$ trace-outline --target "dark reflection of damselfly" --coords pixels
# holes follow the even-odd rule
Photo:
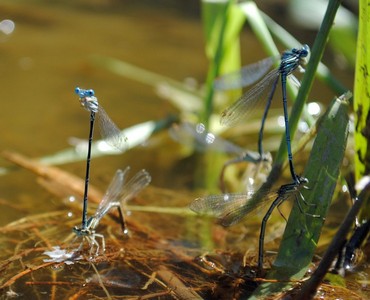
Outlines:
[[[361,256],[362,252],[360,248],[361,248],[361,246],[369,235],[370,229],[370,220],[366,220],[365,222],[355,227],[354,231],[351,236],[348,242],[345,246],[345,251],[343,263],[343,266],[345,270],[349,270],[354,266],[355,266],[358,261]]]
[[[291,148],[290,132],[288,120],[288,113],[286,87],[287,77],[290,76],[299,85],[299,81],[290,74],[304,63],[309,53],[309,48],[306,44],[299,49],[293,48],[292,50],[284,52],[281,57],[280,67],[271,71],[261,80],[232,105],[223,112],[221,118],[221,124],[226,125],[234,125],[239,122],[245,120],[246,117],[261,99],[267,99],[267,103],[263,114],[261,127],[259,135],[258,147],[260,155],[263,153],[262,143],[264,126],[271,103],[280,76],[281,78],[285,128],[286,141],[291,175],[297,185],[302,179],[295,173]],[[248,67],[248,66],[235,73],[228,74],[216,80],[215,84],[215,88],[226,89],[229,83],[233,82],[229,88],[236,88],[251,84],[256,81],[264,75],[272,65],[274,59],[267,59]]]
[[[308,182],[307,179],[302,179],[299,184],[293,183],[283,185],[276,191],[271,191],[260,200],[260,192],[239,193],[212,195],[195,199],[190,205],[190,209],[199,214],[209,214],[217,218],[218,223],[226,227],[239,223],[242,219],[254,212],[258,211],[270,203],[271,203],[270,207],[267,212],[262,221],[259,243],[258,269],[262,269],[263,257],[263,246],[266,224],[274,208],[291,196],[294,195],[298,201],[301,200],[305,203],[300,190]]]
[[[346,270],[350,270],[357,266],[363,257],[363,253],[361,247],[368,237],[369,237],[370,227],[369,211],[363,208],[366,206],[366,199],[369,200],[370,176],[363,176],[356,184],[355,181],[355,176],[353,172],[350,172],[346,177],[347,184],[349,193],[352,199],[353,207],[350,209],[354,209],[355,205],[359,203],[363,203],[362,213],[359,213],[356,217],[354,229],[351,235],[344,245],[344,251],[342,248],[338,254],[338,259],[335,267],[338,271],[342,267]],[[357,193],[360,189],[361,193]]]
[[[98,117],[98,122],[100,130],[101,135],[108,143],[117,148],[123,150],[125,146],[126,138],[122,136],[121,132],[118,128],[109,117],[98,101],[92,88],[87,90],[76,87],[75,92],[79,97],[80,104],[88,111],[90,112],[90,127],[88,143],[87,160],[86,172],[85,181],[85,189],[83,203],[82,223],[81,228],[86,229],[87,225],[87,214],[88,194],[89,176],[90,172],[91,150],[91,146],[93,137],[93,133],[95,120],[95,115],[99,116]]]
[[[236,157],[226,162],[223,167],[220,173],[220,182],[221,190],[224,190],[224,174],[225,170],[229,165],[241,162],[250,162],[256,164],[262,162],[270,165],[272,161],[271,154],[269,153],[263,153],[262,158],[258,152],[246,150],[237,145],[218,136],[206,130],[205,125],[201,123],[196,124],[192,124],[188,122],[183,122],[179,124],[175,124],[169,129],[169,133],[172,138],[181,144],[194,146],[199,151],[206,151],[208,150],[235,155]]]
[[[90,252],[92,252],[93,248],[96,247],[96,254],[98,254],[100,246],[96,239],[97,237],[101,239],[103,250],[105,250],[105,240],[103,235],[95,232],[95,230],[103,216],[107,214],[112,208],[117,208],[121,225],[122,231],[126,235],[128,232],[124,216],[124,207],[127,201],[135,196],[150,183],[151,177],[147,171],[143,170],[140,171],[128,181],[125,181],[130,168],[128,167],[123,171],[118,169],[109,186],[94,215],[90,217],[87,221],[86,227],[74,227],[73,230],[77,236],[80,236],[87,240],[90,247]],[[80,248],[82,247],[83,243],[82,241]]]

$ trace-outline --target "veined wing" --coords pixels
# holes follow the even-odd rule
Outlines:
[[[128,147],[127,142],[127,138],[122,134],[120,130],[110,118],[101,105],[99,105],[97,116],[99,127],[100,133],[103,139],[110,145],[122,151],[126,149]]]
[[[125,171],[120,170],[120,169],[116,171],[115,175],[111,181],[104,196],[99,205],[94,217],[98,219],[98,220],[102,218],[107,212],[110,208],[111,207],[111,203],[114,202],[118,201],[124,187],[124,182],[125,184],[126,177],[130,169],[130,167],[126,167]]]
[[[226,227],[233,225],[241,221],[245,217],[254,211],[258,212],[263,208],[268,205],[274,200],[278,198],[282,201],[284,201],[294,194],[299,193],[298,187],[291,184],[283,185],[276,191],[272,191],[266,192],[262,190],[259,190],[254,193],[243,206],[236,207],[227,211],[219,221],[220,224]]]
[[[255,107],[258,102],[263,103],[262,99],[266,101],[274,85],[276,87],[277,82],[279,78],[280,74],[278,69],[273,69],[275,70],[270,71],[266,76],[243,95],[233,104],[222,112],[221,119],[221,124],[224,125],[231,126],[236,124],[244,120],[247,116]]]
[[[251,196],[245,193],[232,193],[228,194],[211,195],[203,197],[196,198],[189,206],[190,209],[195,212],[201,214],[208,214],[213,216],[217,218],[222,218],[225,213],[238,207],[245,205],[245,204]]]
[[[256,82],[264,76],[272,66],[277,59],[271,57],[268,58],[264,59],[255,63],[242,67],[240,70],[223,75],[215,79],[214,84],[215,89],[220,90],[225,90],[236,89],[248,86]]]
[[[144,169],[140,171],[125,184],[121,194],[120,193],[119,199],[116,200],[121,202],[120,203],[124,205],[128,200],[134,197],[143,189],[149,184],[151,180],[150,174]]]
[[[212,195],[205,197],[195,199],[190,205],[190,209],[199,214],[209,214],[217,218],[218,223],[226,227],[239,223],[241,220],[254,211],[258,211],[270,203],[278,197],[285,199],[293,194],[293,190],[286,190],[286,192],[270,191],[261,198],[257,198],[258,193],[240,194],[230,194]]]

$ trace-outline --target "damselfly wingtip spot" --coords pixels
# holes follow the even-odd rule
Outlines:
[[[202,198],[197,198],[194,200],[189,205],[189,209],[196,213],[199,213],[201,210],[201,205],[202,207],[201,203],[205,200]]]
[[[221,114],[220,120],[220,124],[223,125],[224,125],[225,121],[226,113],[224,110]]]
[[[224,227],[229,227],[235,224],[239,221],[239,218],[234,219],[234,215],[233,217],[230,213],[228,213],[226,214],[217,220],[217,222],[218,224],[223,226]]]
[[[221,114],[220,123],[221,125],[226,126],[230,124],[230,117],[232,116],[232,112],[227,111],[229,110],[224,110]]]

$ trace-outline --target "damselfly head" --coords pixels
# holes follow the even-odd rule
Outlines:
[[[87,97],[91,97],[95,95],[95,94],[94,90],[90,89],[86,90],[87,89],[82,89],[78,87],[75,88],[75,93],[81,98]]]
[[[310,47],[306,44],[304,44],[301,49],[300,52],[301,50],[301,56],[303,57],[307,57],[309,55],[310,51]]]
[[[300,50],[299,52],[301,53],[299,54],[300,60],[300,64],[306,65],[309,60],[310,56],[310,49],[308,45],[306,44],[304,44]]]

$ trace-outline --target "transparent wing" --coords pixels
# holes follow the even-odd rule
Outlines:
[[[230,209],[224,213],[222,217],[219,221],[220,224],[226,227],[231,226],[238,223],[247,216],[251,214],[252,212],[257,213],[279,196],[276,191],[272,191],[260,199],[256,197],[256,194],[249,198],[247,202],[242,206],[235,206]]]
[[[298,88],[300,88],[301,84],[299,80],[292,74],[290,74],[286,77]]]
[[[257,62],[243,67],[238,71],[226,74],[219,77],[214,81],[214,85],[215,89],[219,90],[223,90],[236,89],[248,86],[256,82],[264,76],[272,66],[275,61],[277,61],[277,58],[270,57]]]
[[[276,84],[280,74],[278,69],[274,69],[267,74],[264,78],[243,95],[232,105],[222,112],[221,119],[221,124],[224,125],[231,126],[236,124],[244,120],[248,115],[255,107],[257,103],[264,103],[262,99],[266,101],[270,92],[272,88]]]
[[[110,208],[111,203],[119,200],[120,195],[122,194],[122,190],[123,190],[126,177],[131,167],[127,167],[124,171],[121,170],[117,170],[115,175],[110,183],[104,196],[99,205],[94,217],[99,220],[105,215]]]
[[[204,124],[200,123],[196,124],[192,124],[187,122],[182,122],[181,124],[177,124],[173,126],[169,129],[169,133],[172,138],[176,141],[182,144],[189,145],[194,145],[198,151],[212,150],[218,152],[242,155],[244,152],[243,148],[240,147],[205,130]]]
[[[200,214],[208,214],[213,216],[221,220],[225,214],[229,211],[235,210],[237,208],[245,205],[250,197],[252,197],[247,194],[243,193],[238,194],[230,194],[210,195],[205,197],[201,197],[196,199],[190,204],[189,208],[193,211]]]
[[[118,149],[123,151],[124,150],[128,147],[127,142],[127,138],[122,134],[120,130],[110,118],[101,105],[99,105],[97,116],[99,127],[100,133],[103,139],[110,145]]]
[[[279,197],[284,200],[293,194],[291,190],[287,190],[284,192],[271,191],[262,198],[260,199],[256,197],[257,193],[241,194],[232,194],[212,195],[202,198],[195,199],[190,205],[190,209],[197,213],[204,214],[209,214],[217,218],[218,223],[226,227],[234,225],[253,212],[257,212],[270,203]]]
[[[119,198],[122,205],[123,205],[130,199],[134,197],[151,182],[151,177],[149,173],[145,170],[141,170],[125,184],[125,185]]]

